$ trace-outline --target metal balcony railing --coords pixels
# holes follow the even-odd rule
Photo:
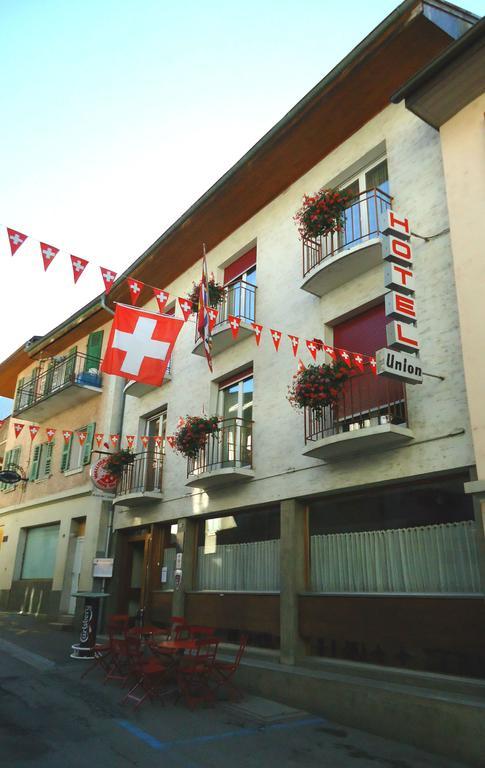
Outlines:
[[[243,280],[238,280],[228,285],[225,290],[225,296],[223,302],[216,307],[218,314],[214,329],[215,332],[218,326],[227,321],[230,315],[240,317],[242,321],[250,323],[255,321],[256,317],[256,286]],[[200,337],[196,324],[195,338],[197,343]]]
[[[321,411],[305,408],[305,443],[316,441],[342,433],[387,423],[394,424],[407,425],[407,413],[405,387],[402,382],[376,376],[372,372],[353,375],[346,383],[338,401],[335,405],[324,407]]]
[[[239,418],[222,419],[219,423],[219,433],[207,436],[204,447],[200,449],[196,457],[188,459],[187,475],[196,475],[215,471],[219,469],[234,468],[252,468],[252,421]]]
[[[102,384],[102,377],[100,372],[101,360],[77,352],[70,355],[54,357],[44,363],[45,367],[34,374],[17,390],[13,411],[15,415],[43,400],[72,385],[101,388]]]
[[[382,212],[391,208],[392,199],[388,194],[377,188],[372,188],[361,193],[349,203],[345,210],[343,227],[341,231],[314,239],[306,239],[302,240],[303,266],[303,277],[326,259],[365,242],[380,235],[380,219]]]
[[[162,451],[157,449],[136,454],[133,462],[123,467],[122,475],[119,480],[116,492],[117,496],[125,495],[134,493],[157,492],[161,492],[162,486],[163,461],[164,455]]]

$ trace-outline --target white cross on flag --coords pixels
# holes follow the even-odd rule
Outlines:
[[[110,436],[110,440],[114,448],[116,448],[118,444],[120,436],[119,434],[111,434]]]
[[[143,289],[144,283],[131,278],[127,279],[127,283],[129,287],[131,300],[132,304],[135,305],[140,297],[142,289]]]
[[[312,356],[314,361],[316,361],[316,356],[317,348],[313,340],[306,340],[306,345]]]
[[[263,326],[259,324],[253,322],[254,323],[251,323],[252,327],[254,330],[254,334],[256,342],[258,346],[260,345],[261,337]]]
[[[362,356],[358,352],[357,354],[353,354],[353,360],[357,368],[362,372],[364,371],[364,361]]]
[[[214,308],[209,308],[207,309],[207,313],[209,320],[209,330],[211,333],[216,323],[218,315],[218,310]]]
[[[241,318],[237,316],[228,315],[228,319],[232,334],[234,338],[237,338],[241,321]]]
[[[70,255],[72,267],[73,271],[74,283],[77,283],[77,281],[85,269],[89,262],[85,259],[78,257],[73,256],[75,255]]]
[[[157,302],[160,313],[163,313],[165,307],[169,297],[169,295],[167,292],[160,290],[156,288],[153,288],[153,292]]]
[[[81,431],[79,432],[78,433],[78,437],[80,445],[83,446],[86,440],[87,436],[87,432],[85,431]]]
[[[132,449],[134,444],[135,438],[135,436],[133,435],[126,435],[126,439],[127,443],[129,449]]]
[[[146,435],[142,435],[140,438],[144,448],[146,449],[148,446],[150,437]]]
[[[177,338],[184,321],[180,319],[117,303],[106,351],[101,369],[106,373],[160,387]]]
[[[73,432],[70,430],[64,430],[63,432],[63,436],[65,444],[67,444],[70,442]]]
[[[12,257],[18,249],[26,240],[28,236],[21,233],[17,231],[7,227],[7,231]]]
[[[14,429],[16,437],[17,438],[18,438],[24,426],[24,424],[16,423],[14,423]]]
[[[47,428],[46,431],[47,441],[50,443],[53,439],[55,435],[56,431],[55,429],[51,428]]]
[[[53,246],[41,242],[40,245],[43,262],[44,266],[44,270],[46,271],[59,251],[59,249]]]
[[[374,375],[377,375],[377,371],[376,360],[373,356],[369,360],[369,364]]]
[[[190,316],[192,312],[192,302],[186,298],[182,298],[178,297],[178,302],[183,314],[184,321],[187,321]]]
[[[33,441],[39,431],[40,427],[36,425],[30,425],[29,428],[31,439],[31,441]]]
[[[335,349],[329,346],[325,345],[324,346],[324,350],[326,354],[328,354],[334,361],[336,358],[336,353]]]
[[[100,267],[100,269],[105,288],[106,295],[110,292],[116,278],[117,274],[106,268]]]
[[[341,359],[346,363],[349,368],[352,368],[352,360],[350,354],[345,350],[339,349],[338,351]]]
[[[296,357],[298,349],[299,343],[299,337],[292,335],[288,334],[289,338],[291,341],[294,356]]]
[[[104,437],[104,433],[96,433],[95,436],[95,438],[98,448],[100,448],[102,444]]]
[[[271,336],[276,350],[277,352],[278,350],[281,339],[282,334],[279,330],[270,329]]]

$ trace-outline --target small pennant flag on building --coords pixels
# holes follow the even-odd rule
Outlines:
[[[134,306],[136,304],[141,294],[142,289],[144,284],[142,282],[129,278],[127,282],[130,292],[131,302]]]
[[[357,368],[362,372],[364,371],[364,361],[362,356],[358,352],[357,354],[353,354],[353,361]]]
[[[185,420],[184,418],[180,416],[178,419],[177,424],[177,428],[183,427],[185,424]]]
[[[45,243],[40,242],[40,247],[44,266],[44,270],[46,271],[59,251],[59,249],[55,247]]]
[[[299,341],[299,337],[292,335],[288,334],[289,338],[291,342],[294,356],[296,357],[298,351]]]
[[[37,435],[39,431],[40,427],[36,425],[30,425],[29,428],[31,439],[33,441]]]
[[[162,314],[169,298],[169,294],[156,288],[153,288],[153,292],[157,302],[160,314],[161,312]]]
[[[218,315],[218,310],[214,308],[208,308],[207,312],[209,320],[209,329],[211,333],[216,323]]]
[[[78,279],[82,274],[87,266],[89,262],[83,258],[77,257],[71,254],[70,256],[73,272],[74,283],[77,283]]]
[[[142,435],[140,438],[144,448],[146,449],[148,446],[150,438],[148,435]]]
[[[126,439],[127,443],[129,449],[132,449],[134,444],[135,438],[135,436],[133,435],[126,435]]]
[[[16,423],[14,423],[14,429],[16,437],[17,438],[18,438],[24,426],[24,424]]]
[[[305,370],[306,370],[306,367],[301,359],[299,359],[298,368],[297,367],[297,372],[300,373]]]
[[[184,317],[184,321],[187,321],[190,316],[192,312],[192,303],[186,298],[180,298],[179,296],[178,301],[179,305]]]
[[[315,342],[312,340],[306,340],[306,345],[309,351],[312,356],[314,361],[316,361],[316,356],[317,348]]]
[[[167,442],[172,449],[174,449],[175,445],[175,436],[171,435],[166,437]]]
[[[56,431],[55,429],[49,427],[46,430],[47,441],[50,443],[53,439],[55,435]]]
[[[97,447],[100,448],[103,442],[104,437],[104,433],[97,433],[95,434],[95,438],[97,445]]]
[[[340,358],[344,361],[349,368],[352,368],[352,360],[350,354],[345,350],[338,350]]]
[[[328,354],[334,361],[336,358],[336,352],[334,348],[327,345],[324,345],[324,350],[326,354]]]
[[[63,436],[65,444],[68,444],[71,439],[73,432],[70,430],[63,430]]]
[[[376,360],[374,357],[370,357],[372,358],[369,358],[369,364],[373,374],[376,375],[377,375],[377,369]]]
[[[108,295],[112,287],[117,276],[117,274],[106,268],[100,267],[100,269],[105,288],[106,295],[107,293]]]
[[[24,243],[28,236],[7,227],[7,232],[12,256],[14,255],[20,246]]]
[[[78,439],[81,446],[83,446],[86,440],[87,436],[87,432],[85,431],[80,431],[76,434],[78,434]]]
[[[154,440],[156,447],[160,449],[160,448],[162,445],[163,440],[162,436],[156,436],[155,435]]]
[[[254,337],[257,345],[259,346],[260,344],[263,326],[260,324],[255,323],[251,323],[251,325],[254,331]]]
[[[270,329],[271,336],[275,347],[276,351],[278,351],[280,342],[281,340],[282,333],[279,331],[274,329]]]
[[[116,448],[119,442],[119,434],[111,434],[110,437],[110,441],[114,448]]]
[[[228,315],[228,319],[232,334],[234,338],[237,338],[241,321],[240,317],[236,316]]]

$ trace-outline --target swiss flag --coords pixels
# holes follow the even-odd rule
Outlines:
[[[106,294],[108,294],[112,287],[117,276],[117,274],[110,270],[102,267],[100,267],[101,275],[104,283],[105,289]]]
[[[81,432],[78,432],[78,437],[80,445],[83,446],[86,440],[87,436],[87,432],[83,431],[79,431]]]
[[[154,440],[156,447],[160,449],[160,448],[162,444],[163,440],[162,436],[156,436],[155,435]]]
[[[255,339],[258,346],[260,345],[261,337],[263,326],[259,324],[255,323],[251,323],[251,325],[254,330]]]
[[[14,423],[14,429],[16,437],[17,438],[18,438],[24,426],[24,424],[16,423]]]
[[[334,348],[327,345],[324,345],[324,350],[326,354],[328,354],[334,361],[336,358],[336,352]]]
[[[135,438],[135,436],[133,435],[126,435],[126,439],[127,443],[129,449],[132,449],[134,444]]]
[[[357,354],[353,354],[353,361],[357,368],[362,372],[364,371],[364,360],[362,356],[358,352]]]
[[[116,448],[119,442],[120,436],[119,434],[111,434],[110,437],[111,444],[112,444],[114,448]]]
[[[46,271],[59,251],[59,249],[55,247],[45,243],[40,242],[40,245],[42,257],[43,258],[44,270]]]
[[[209,330],[211,333],[216,323],[218,315],[218,311],[217,309],[208,307],[207,309],[207,313],[209,320]]]
[[[131,301],[134,306],[136,304],[141,294],[144,285],[145,284],[132,278],[128,278],[126,282],[127,282],[130,292]]]
[[[104,433],[96,433],[95,436],[95,438],[98,448],[100,448],[103,442],[104,437]]]
[[[316,361],[316,357],[317,347],[314,341],[315,340],[306,340],[306,345],[312,356],[314,361]]]
[[[288,334],[289,338],[291,342],[294,356],[296,357],[298,349],[299,343],[299,337],[292,335]]]
[[[345,350],[338,350],[340,357],[346,364],[349,368],[352,368],[352,359],[350,353]]]
[[[71,262],[73,271],[74,283],[76,283],[88,264],[89,262],[83,258],[77,257],[73,255],[70,255]]]
[[[149,443],[150,437],[146,435],[142,435],[141,437],[140,435],[140,439],[144,448],[146,449],[147,448]]]
[[[169,296],[167,292],[160,290],[156,288],[153,288],[153,292],[157,302],[160,313],[162,313],[167,303]]]
[[[156,313],[117,303],[106,352],[101,368],[103,372],[155,386],[161,386],[178,335],[183,325],[183,320],[169,316],[163,316]]]
[[[187,321],[193,311],[192,302],[186,298],[182,298],[178,297],[178,302],[183,314],[184,321]]]
[[[241,318],[237,316],[228,315],[228,319],[232,334],[234,338],[237,338],[241,321]]]
[[[65,444],[68,444],[71,439],[73,432],[72,430],[63,430],[63,436]]]
[[[7,232],[12,256],[14,255],[20,246],[24,243],[28,236],[21,233],[17,231],[7,227]]]
[[[376,375],[377,375],[377,371],[376,360],[374,357],[370,357],[372,358],[369,358],[369,364],[373,374]]]
[[[279,331],[274,329],[270,329],[271,336],[276,350],[277,352],[278,350],[281,339],[282,333]]]
[[[31,437],[31,441],[33,441],[37,435],[37,434],[39,431],[40,427],[36,425],[30,425],[29,428],[30,435]]]
[[[56,431],[55,429],[49,427],[46,430],[47,441],[50,443],[53,439],[55,435]]]

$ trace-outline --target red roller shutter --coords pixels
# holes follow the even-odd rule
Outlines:
[[[344,349],[369,355],[374,355],[377,350],[386,346],[386,321],[384,304],[380,304],[365,311],[334,327],[334,340],[333,345],[338,348]]]
[[[256,260],[257,250],[255,246],[225,268],[224,273],[224,284],[226,285],[234,280],[248,270],[256,265]]]

